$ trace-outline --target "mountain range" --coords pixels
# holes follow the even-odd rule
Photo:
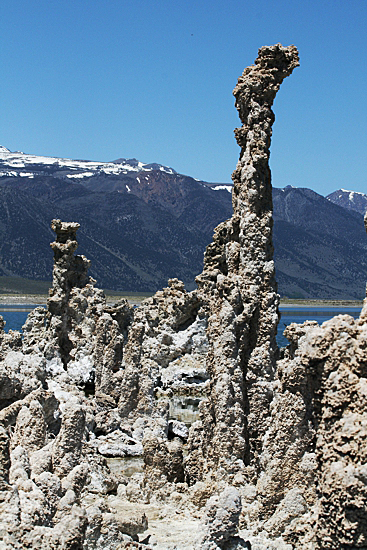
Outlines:
[[[49,224],[52,218],[80,222],[78,252],[87,256],[92,262],[91,274],[102,288],[130,291],[153,291],[166,285],[169,277],[179,277],[189,289],[195,287],[194,278],[201,270],[205,247],[211,241],[214,227],[232,215],[231,184],[205,182],[178,173],[172,168],[155,163],[145,164],[135,159],[122,158],[109,162],[101,162],[45,157],[10,151],[0,146],[0,276],[15,276],[39,280],[51,280],[52,254],[49,243],[55,238]],[[355,299],[364,297],[367,271],[367,240],[363,223],[363,199],[367,209],[367,195],[338,190],[325,198],[309,189],[289,187],[273,190],[275,259],[280,293],[284,296],[304,298]]]

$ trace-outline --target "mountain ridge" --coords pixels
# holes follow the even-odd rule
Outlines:
[[[166,285],[168,278],[177,277],[183,280],[189,289],[194,287],[194,277],[201,272],[205,247],[211,241],[214,227],[232,215],[230,184],[213,184],[179,174],[175,170],[156,163],[145,164],[135,159],[117,159],[121,166],[114,172],[109,163],[69,160],[12,153],[0,146],[0,234],[2,238],[0,249],[0,274],[45,280],[50,278],[52,263],[49,245],[52,235],[49,225],[52,218],[78,221],[81,225],[79,232],[80,252],[92,260],[91,274],[102,287],[114,290],[154,291]],[[362,215],[314,192],[310,189],[288,186],[283,189],[273,188],[275,261],[280,295],[298,298],[358,299],[363,296],[367,266],[367,246]]]

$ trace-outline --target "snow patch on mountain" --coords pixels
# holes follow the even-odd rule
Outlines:
[[[211,186],[211,190],[212,189],[215,191],[221,190],[225,190],[229,192],[230,193],[232,193],[233,187],[233,185],[220,185],[216,186]]]
[[[342,193],[347,193],[349,196],[349,200],[354,201],[355,196],[358,195],[363,197],[367,197],[367,195],[361,192],[354,191],[342,189],[340,191],[344,192]],[[341,194],[340,197],[342,196]]]
[[[90,177],[94,175],[94,172],[80,172],[82,173],[72,174],[68,174],[67,177],[70,178],[79,178]]]
[[[102,162],[83,160],[76,160],[64,158],[40,156],[41,155],[26,154],[18,151],[12,152],[4,146],[0,146],[0,175],[17,177],[28,172],[18,170],[26,168],[29,170],[35,169],[29,174],[41,174],[45,172],[52,173],[59,171],[58,176],[62,175],[71,178],[79,178],[90,177],[99,173],[110,175],[126,174],[130,172],[144,172],[155,170],[160,170],[167,173],[172,174],[176,173],[175,169],[154,163],[152,164],[143,163],[135,159],[120,159],[110,162]]]

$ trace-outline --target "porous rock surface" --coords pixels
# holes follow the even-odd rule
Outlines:
[[[40,548],[61,549],[130,549],[265,550],[367,548],[366,490],[367,372],[367,298],[359,319],[340,315],[320,326],[312,321],[287,327],[288,348],[278,350],[275,338],[279,312],[273,260],[271,182],[268,160],[273,116],[271,107],[281,83],[299,63],[296,47],[278,45],[261,48],[255,64],[244,71],[233,93],[243,126],[235,131],[242,152],[233,177],[233,217],[216,228],[212,244],[208,246],[197,290],[187,293],[182,282],[172,278],[166,287],[134,309],[123,299],[111,307],[88,275],[89,261],[75,254],[79,224],[52,220],[55,233],[53,283],[46,309],[37,307],[29,316],[22,332],[4,332],[4,321],[0,325],[0,549]]]

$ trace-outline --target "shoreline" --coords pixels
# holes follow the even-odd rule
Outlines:
[[[352,308],[350,309],[362,308],[363,304],[363,301],[352,301],[348,302],[344,300],[338,301],[335,300],[331,301],[326,301],[324,302],[318,301],[315,303],[311,302],[299,303],[288,303],[280,302],[280,308],[301,309],[331,309],[329,310],[344,308],[342,309]]]
[[[47,303],[48,295],[21,294],[17,295],[7,294],[0,294],[0,308],[10,306],[16,306],[23,307],[31,305],[34,306],[45,306]],[[126,298],[131,305],[139,305],[142,301],[151,295],[141,295],[143,296],[128,294],[126,295],[106,295],[106,301],[109,306],[113,304],[124,298]]]
[[[329,309],[346,308],[361,308],[363,304],[363,300],[325,300],[319,299],[301,300],[281,299],[280,304],[281,308],[301,309],[310,308],[325,308]],[[17,305],[23,307],[31,305],[38,306],[43,306],[47,304],[48,295],[30,294],[0,294],[0,307],[13,306]],[[106,295],[107,304],[113,304],[125,297],[131,305],[137,305],[153,294],[147,294],[135,295],[127,293],[124,295]]]

